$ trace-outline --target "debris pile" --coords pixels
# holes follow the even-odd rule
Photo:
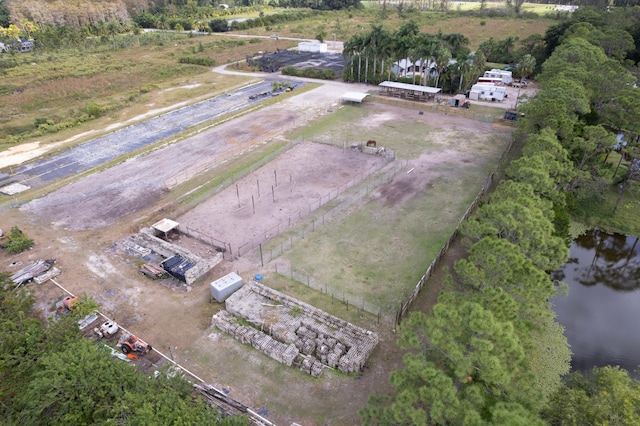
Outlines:
[[[42,277],[42,278],[36,281],[40,284],[51,278],[56,276],[60,273],[59,269],[55,268],[45,277],[45,273],[51,269],[56,259],[40,260],[30,264],[16,272],[11,276],[11,280],[16,284],[16,288],[37,278]]]

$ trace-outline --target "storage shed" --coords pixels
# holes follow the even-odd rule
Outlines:
[[[468,107],[468,102],[465,95],[463,94],[459,94],[451,98],[450,105],[453,107]]]
[[[229,296],[242,287],[242,279],[239,275],[234,272],[232,272],[214,281],[210,284],[211,296],[217,300],[220,303],[224,302]]]

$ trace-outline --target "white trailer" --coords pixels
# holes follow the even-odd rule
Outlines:
[[[502,84],[508,85],[513,82],[512,73],[511,71],[502,70],[498,69],[493,69],[489,71],[485,71],[483,78],[501,79]]]
[[[505,87],[499,86],[489,83],[480,83],[473,85],[469,94],[469,99],[474,100],[503,101],[507,96]]]

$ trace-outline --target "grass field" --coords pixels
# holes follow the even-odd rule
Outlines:
[[[112,51],[64,51],[45,55],[35,52],[1,59],[6,62],[14,60],[17,65],[5,68],[0,83],[0,150],[20,141],[37,138],[44,142],[58,140],[65,137],[62,133],[50,134],[46,132],[36,133],[36,120],[54,125],[79,119],[83,114],[93,113],[104,120],[90,120],[78,126],[69,125],[75,133],[109,126],[104,117],[119,119],[158,108],[232,89],[250,79],[236,76],[222,76],[211,72],[211,67],[179,63],[179,57],[211,58],[220,64],[242,59],[268,47],[271,40],[230,38],[213,35],[197,37],[184,35],[155,33],[140,35],[144,43]]]
[[[558,21],[546,17],[531,18],[460,16],[456,13],[446,14],[431,12],[419,12],[405,13],[400,17],[395,8],[389,6],[386,17],[381,15],[378,6],[355,12],[351,11],[331,11],[300,21],[283,24],[267,28],[255,28],[243,32],[258,35],[268,35],[275,33],[282,37],[301,37],[315,39],[318,34],[325,33],[325,40],[331,40],[335,39],[345,41],[364,30],[368,31],[372,24],[381,25],[392,33],[409,21],[415,21],[422,31],[428,33],[436,33],[440,30],[444,33],[462,33],[471,40],[469,47],[474,51],[480,43],[492,37],[497,40],[512,36],[523,39],[532,34],[544,34],[547,28]]]
[[[408,165],[393,180],[380,186],[346,211],[345,216],[317,228],[293,245],[278,262],[284,261],[294,270],[306,275],[326,292],[341,300],[345,298],[362,303],[376,314],[375,306],[385,315],[393,314],[395,308],[411,291],[456,227],[459,220],[495,166],[506,145],[508,131],[494,129],[488,124],[434,114],[420,115],[415,111],[379,104],[370,103],[360,107],[347,107],[291,136],[309,140],[349,144],[374,139],[381,145],[394,150],[398,159],[408,160]],[[265,250],[277,247],[291,236],[284,235],[265,244]]]

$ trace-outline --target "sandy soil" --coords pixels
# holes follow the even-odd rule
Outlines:
[[[191,228],[225,242],[230,243],[232,248],[254,247],[262,241],[287,229],[320,205],[334,198],[337,189],[369,169],[385,162],[383,157],[335,147],[307,142],[297,145],[268,164],[177,219],[177,221]]]
[[[231,396],[255,409],[266,408],[267,417],[278,424],[343,425],[358,423],[357,410],[365,405],[368,393],[389,390],[388,373],[399,366],[402,352],[395,347],[395,337],[388,327],[380,327],[381,342],[371,359],[369,368],[358,378],[329,374],[319,381],[285,368],[254,350],[218,334],[210,327],[211,317],[222,306],[210,303],[208,282],[234,270],[249,278],[258,265],[250,262],[223,262],[207,274],[199,284],[192,286],[170,286],[144,278],[137,271],[136,261],[117,250],[116,243],[130,233],[130,224],[143,210],[155,206],[166,191],[165,180],[175,177],[203,158],[214,157],[247,141],[262,143],[261,134],[285,129],[285,124],[303,125],[325,109],[325,103],[337,101],[344,92],[371,88],[332,82],[319,88],[221,125],[179,143],[133,159],[55,191],[18,209],[11,209],[0,212],[2,228],[17,225],[36,241],[35,248],[19,255],[0,254],[0,267],[11,273],[20,266],[9,266],[16,261],[25,263],[42,258],[55,258],[63,272],[58,281],[72,292],[91,294],[102,306],[102,311],[210,383],[231,389]],[[320,145],[302,144],[282,156],[280,161],[267,166],[239,183],[240,209],[235,187],[181,217],[181,221],[228,238],[241,234],[248,238],[293,215],[303,206],[381,159],[377,157]],[[63,293],[49,282],[40,286],[30,283],[27,287],[36,293],[38,309],[46,314]],[[256,180],[261,182],[256,217],[248,196],[257,194]],[[442,122],[442,115],[424,114],[425,124]],[[275,183],[274,169],[278,174],[278,192],[273,203],[270,185]],[[472,127],[479,123],[458,119]],[[414,187],[403,185],[404,192]]]

